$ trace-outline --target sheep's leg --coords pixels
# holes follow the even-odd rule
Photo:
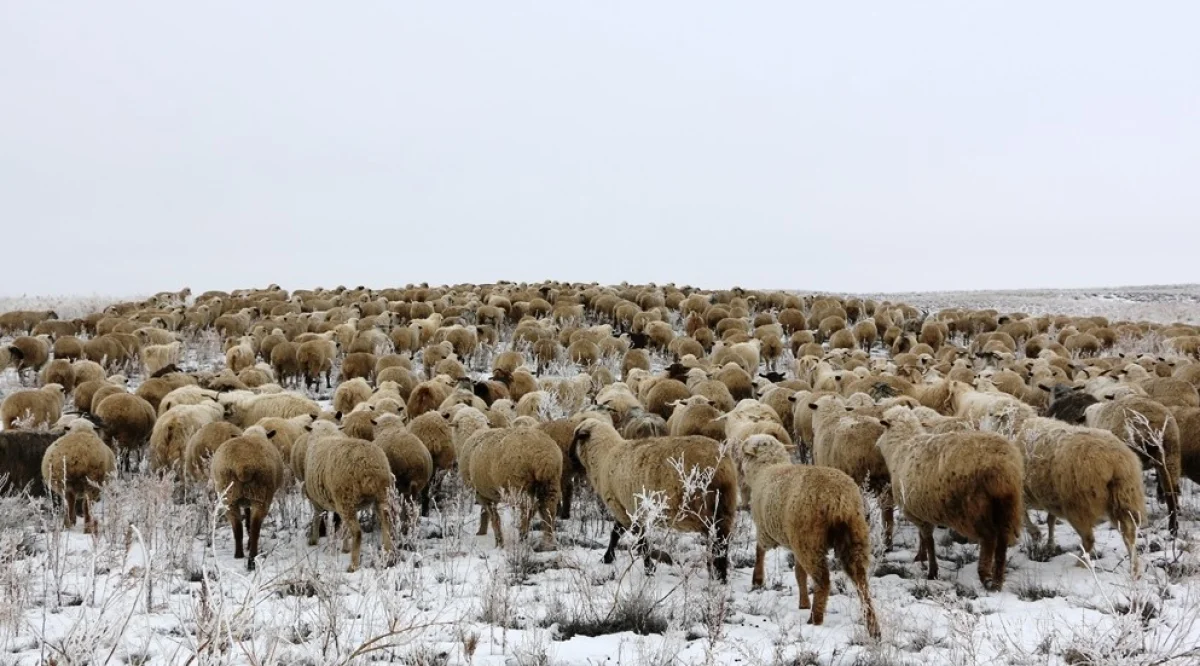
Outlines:
[[[880,506],[884,527],[884,539],[885,551],[890,551],[893,546],[893,542],[895,519],[895,512],[894,499],[890,485],[879,494]]]
[[[85,495],[82,502],[82,506],[84,521],[84,529],[86,534],[95,534],[97,531],[97,526],[92,517],[91,510],[91,499]]]
[[[324,515],[322,511],[318,507],[314,506],[314,513],[310,525],[308,543],[309,547],[318,545],[320,532],[323,521]]]
[[[1024,518],[1024,523],[1026,534],[1035,542],[1039,541],[1042,536],[1040,529],[1037,526],[1032,519],[1028,510],[1026,510]]]
[[[385,552],[390,554],[394,552],[395,548],[392,536],[392,518],[388,510],[385,498],[376,501],[375,509],[380,525],[380,536]],[[407,508],[407,502],[403,505]]]
[[[865,551],[859,559],[854,552],[841,557],[843,564],[843,569],[850,578],[855,587],[860,599],[869,636],[878,640],[881,634],[878,621],[869,592],[869,586],[866,565],[868,555]]]
[[[1047,513],[1047,546],[1051,549],[1051,553],[1055,545],[1055,539],[1054,537],[1055,527],[1057,520],[1054,515]]]
[[[810,605],[809,594],[807,582],[808,573],[797,559],[794,564],[794,574],[798,590],[799,609],[809,609]]]
[[[236,506],[230,506],[227,510],[227,518],[231,526],[233,533],[235,549],[234,559],[241,559],[245,557],[243,535],[242,514]]]
[[[574,483],[569,474],[564,476],[561,483],[562,489],[562,500],[558,513],[560,518],[565,520],[570,519],[571,505],[573,497]]]
[[[628,529],[620,523],[615,520],[610,535],[609,545],[603,556],[602,561],[605,564],[612,564],[615,560],[615,551],[620,538]]]
[[[351,573],[357,570],[360,564],[362,533],[361,527],[354,512],[350,510],[343,522],[346,528],[351,545],[350,549],[351,559],[347,572]]]
[[[925,552],[928,564],[928,569],[927,578],[931,580],[936,580],[938,576],[938,565],[933,538],[933,525],[922,525],[920,528],[921,549]]]
[[[646,541],[643,527],[635,522],[630,528],[635,538],[634,547],[635,553],[641,556],[643,560],[644,569],[647,574],[653,574],[656,568],[656,563],[650,552]]]
[[[729,565],[728,556],[728,550],[730,535],[728,526],[723,520],[716,525],[710,543],[711,571],[721,583],[727,582]]]
[[[1082,553],[1086,556],[1087,560],[1093,559],[1093,555],[1095,543],[1093,527],[1089,524],[1085,523],[1079,523],[1074,526],[1080,537]],[[1076,567],[1086,567],[1085,561],[1081,560],[1076,563]]]
[[[75,506],[76,497],[74,492],[70,491],[66,491],[64,494],[64,498],[66,506],[64,513],[64,527],[69,529],[73,527],[76,521]]]
[[[485,505],[481,503],[479,527],[475,536],[483,536],[488,533],[490,516]]]
[[[246,566],[250,572],[256,568],[255,559],[258,553],[261,528],[267,512],[267,505],[256,504],[249,510],[248,529],[249,534],[248,555]]]
[[[1138,553],[1135,544],[1137,523],[1128,513],[1117,517],[1116,522],[1126,548],[1131,560],[1131,572],[1136,577],[1139,573]]]
[[[487,502],[484,507],[489,522],[491,523],[494,534],[496,547],[503,547],[504,543],[499,512],[495,504],[491,502]]]
[[[421,497],[420,517],[425,517],[429,516],[431,505],[431,488],[433,485],[433,480],[422,490]]]
[[[989,536],[985,536],[979,540],[980,547],[979,558],[977,569],[979,578],[981,583],[985,589],[992,589],[994,566],[994,554],[996,542],[996,538]]]
[[[752,577],[752,589],[759,589],[763,587],[764,581],[764,569],[766,549],[760,544],[756,544],[755,561]]]
[[[996,537],[995,547],[993,549],[993,574],[992,578],[993,590],[998,591],[1002,589],[1005,578],[1006,568],[1006,560],[1008,544],[1008,537],[1002,533]]]
[[[540,514],[544,524],[543,529],[543,537],[542,542],[544,547],[549,548],[554,548],[556,543],[555,534],[555,516],[557,512],[558,496],[551,495],[542,500]]]
[[[816,563],[816,567],[812,574],[814,581],[813,602],[809,623],[813,625],[822,625],[830,590],[830,574],[826,560],[823,555]]]

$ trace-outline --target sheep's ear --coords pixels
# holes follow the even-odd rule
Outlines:
[[[1040,389],[1047,392],[1052,392],[1052,388],[1044,384],[1039,383],[1037,386]]]
[[[266,437],[269,439],[273,439],[277,432],[277,431],[273,429],[266,432]]]
[[[890,428],[891,427],[891,423],[887,420],[883,419],[880,419],[879,422],[882,426],[886,428]]]
[[[340,410],[335,413],[335,419],[339,421],[342,419],[343,415],[341,411]]]
[[[794,403],[797,402],[797,395],[793,394],[788,396],[787,400]]]
[[[810,403],[809,402],[808,407],[813,410],[817,410],[818,408],[818,404],[816,403]]]

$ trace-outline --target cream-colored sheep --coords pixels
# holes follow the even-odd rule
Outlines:
[[[1143,397],[1129,396],[1110,401],[1103,401],[1085,409],[1085,422],[1088,427],[1107,430],[1129,446],[1138,456],[1144,465],[1156,471],[1159,498],[1167,503],[1169,528],[1173,535],[1178,532],[1178,497],[1181,474],[1181,445],[1178,425],[1171,411],[1155,401]]]
[[[374,441],[385,452],[395,479],[397,491],[401,499],[405,502],[402,506],[402,518],[408,518],[408,502],[423,501],[433,474],[433,461],[429,451],[418,437],[409,432],[401,418],[394,415],[383,415],[376,418]]]
[[[0,421],[5,429],[35,429],[48,428],[61,418],[64,399],[63,386],[51,383],[45,385],[39,389],[29,389],[16,391],[6,396],[0,406]]]
[[[185,447],[184,460],[184,477],[191,483],[202,483],[211,479],[210,466],[212,456],[220,445],[226,441],[242,434],[242,430],[235,425],[222,421],[214,421],[201,426],[188,440]]]
[[[847,412],[848,408],[837,396],[829,395],[820,398],[808,406],[816,411],[813,420],[814,443],[813,448],[813,464],[836,469],[848,475],[860,486],[864,486],[878,497],[884,525],[884,547],[891,550],[894,530],[894,505],[888,467],[876,443],[885,430],[878,420],[868,415]]]
[[[187,444],[192,435],[204,425],[221,419],[223,412],[219,404],[212,402],[207,402],[195,405],[181,405],[173,408],[157,418],[150,436],[149,457],[150,471],[169,471],[182,472],[182,463]]]
[[[372,396],[372,390],[366,379],[360,378],[355,378],[340,383],[334,393],[332,404],[333,410],[349,414],[360,403],[366,402]]]
[[[663,555],[652,553],[646,546],[643,533],[646,526],[634,520],[646,516],[641,503],[650,496],[659,496],[665,501],[664,514],[667,525],[676,530],[686,532],[712,532],[709,546],[713,571],[720,580],[725,581],[728,573],[727,542],[732,529],[738,503],[738,480],[733,461],[722,454],[716,441],[703,437],[668,437],[632,442],[623,439],[610,423],[589,417],[576,427],[570,455],[585,469],[590,483],[610,510],[615,520],[608,547],[603,558],[605,563],[613,563],[618,540],[625,531],[632,530],[637,539],[636,548],[648,570],[654,570],[654,559]],[[702,492],[685,494],[684,485],[692,477],[706,480]]]
[[[1055,518],[1066,520],[1080,536],[1083,552],[1090,554],[1094,546],[1093,526],[1106,516],[1121,534],[1131,560],[1131,570],[1137,572],[1136,530],[1146,512],[1140,460],[1128,447],[1108,431],[1073,426],[1051,418],[1034,418],[1026,421],[1016,440],[1025,448],[1025,498],[1027,507],[1048,511],[1048,542],[1052,547]]]
[[[316,418],[320,415],[320,407],[316,402],[298,393],[286,392],[260,395],[248,392],[232,392],[222,394],[219,399],[225,408],[226,419],[240,427],[246,428],[267,417],[289,418],[306,415]]]
[[[778,546],[787,547],[795,557],[795,576],[798,587],[800,608],[809,608],[807,578],[811,575],[815,583],[810,624],[822,625],[830,587],[830,579],[826,556],[829,549],[833,549],[858,592],[869,636],[879,638],[880,630],[869,592],[868,569],[871,548],[868,527],[858,487],[846,474],[834,469],[791,464],[790,457],[783,445],[769,435],[754,435],[744,445],[741,470],[753,491],[751,514],[755,524],[757,543],[752,588],[761,588],[764,582],[765,551]]]
[[[142,348],[141,358],[146,376],[152,376],[168,366],[176,365],[181,361],[182,343],[176,341],[165,344],[152,344]]]
[[[91,504],[98,499],[100,490],[110,474],[115,470],[115,460],[112,452],[95,433],[93,424],[85,419],[75,419],[70,423],[67,433],[50,444],[43,455],[41,469],[42,477],[47,487],[61,497],[65,505],[64,525],[70,529],[76,521],[75,507],[77,499],[82,499],[85,532],[95,532],[96,526],[91,514]]]
[[[388,506],[388,494],[395,482],[387,456],[381,448],[369,441],[337,436],[309,438],[303,472],[305,493],[314,507],[314,515],[309,534],[309,546],[315,546],[319,540],[320,524],[324,512],[333,511],[340,517],[349,541],[342,549],[351,551],[351,560],[348,571],[353,572],[359,568],[362,536],[357,514],[359,510],[370,507],[374,509],[380,524],[383,547],[390,554],[394,550]]]

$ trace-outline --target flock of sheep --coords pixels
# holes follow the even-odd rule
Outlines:
[[[541,548],[555,548],[555,520],[569,520],[574,486],[587,480],[615,520],[604,561],[609,563],[627,531],[647,569],[671,558],[645,543],[647,497],[662,499],[667,527],[707,538],[712,576],[727,579],[727,542],[740,509],[748,507],[758,543],[752,584],[762,586],[765,550],[781,546],[793,552],[801,608],[810,608],[808,580],[814,583],[810,623],[821,624],[830,588],[827,552],[833,550],[860,597],[869,634],[880,634],[867,582],[872,541],[862,494],[874,494],[883,512],[884,548],[891,548],[895,507],[917,527],[929,578],[939,575],[933,529],[941,526],[979,544],[978,578],[991,590],[1003,586],[1007,553],[1023,528],[1040,537],[1029,511],[1044,511],[1051,543],[1057,519],[1077,531],[1086,558],[1095,525],[1107,519],[1119,530],[1137,571],[1136,530],[1147,522],[1143,472],[1150,472],[1174,533],[1178,528],[1180,482],[1200,482],[1200,330],[1193,326],[959,309],[925,313],[907,304],[736,289],[711,291],[668,285],[502,284],[286,291],[278,287],[199,294],[166,292],[67,321],[48,311],[0,314],[0,369],[13,369],[26,387],[3,397],[0,465],[12,488],[49,489],[63,498],[68,527],[81,505],[86,529],[94,529],[91,508],[111,474],[173,473],[181,484],[181,496],[220,495],[234,533],[235,556],[254,569],[260,530],[276,495],[299,485],[314,507],[309,544],[318,542],[325,514],[334,513],[347,533],[351,571],[360,566],[360,510],[374,509],[385,550],[393,549],[393,531],[413,524],[408,510],[428,512],[444,474],[457,472],[482,506],[480,530],[502,541],[498,504],[515,501],[522,537],[541,519]],[[224,343],[224,368],[196,370],[195,348],[215,334]],[[1113,347],[1123,341],[1154,343],[1157,355],[1118,355]],[[405,500],[402,516],[391,515],[393,492]]]

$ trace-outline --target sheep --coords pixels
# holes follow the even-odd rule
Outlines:
[[[1168,377],[1154,377],[1140,381],[1140,386],[1145,390],[1148,397],[1169,408],[1180,407],[1200,407],[1200,393],[1189,381]]]
[[[76,386],[87,381],[103,381],[107,376],[103,367],[93,361],[83,360],[76,360],[71,362],[74,370]]]
[[[362,403],[349,414],[344,414],[339,411],[335,415],[340,424],[343,433],[348,437],[373,441],[374,437],[374,426],[373,421],[377,415],[373,406]]]
[[[193,483],[200,483],[210,479],[210,465],[212,456],[220,445],[226,441],[242,434],[242,429],[224,421],[215,421],[204,425],[190,436],[185,447],[184,460],[184,478]]]
[[[721,582],[727,581],[728,569],[727,547],[738,503],[738,476],[732,460],[722,453],[716,441],[703,437],[666,437],[632,442],[622,439],[612,425],[590,417],[576,427],[570,452],[573,461],[584,469],[589,482],[612,513],[615,522],[603,560],[607,564],[614,562],[617,543],[624,532],[632,530],[637,540],[636,547],[648,572],[653,570],[655,555],[645,546],[644,526],[633,519],[644,514],[640,503],[651,494],[660,494],[665,501],[666,523],[675,530],[686,532],[704,532],[711,529],[709,548],[713,572]],[[685,484],[696,478],[706,481],[700,493],[685,493]]]
[[[18,390],[6,396],[0,406],[0,421],[5,429],[38,429],[50,427],[61,418],[64,399],[63,386],[51,382],[38,389]]]
[[[1024,464],[1019,449],[999,434],[983,432],[954,432],[934,435],[926,433],[915,415],[907,407],[898,406],[887,409],[881,423],[887,429],[875,444],[884,456],[892,482],[894,499],[920,531],[919,555],[928,557],[928,579],[937,579],[938,568],[932,533],[935,525],[944,525],[980,544],[979,577],[986,589],[998,590],[1003,586],[1007,548],[1019,538],[1024,512],[1023,496]]]
[[[432,458],[430,452],[418,437],[409,432],[400,418],[394,415],[381,415],[375,421],[374,442],[385,452],[392,472],[395,478],[396,489],[401,499],[406,502],[402,506],[402,518],[408,515],[408,502],[420,500],[424,503],[425,494],[434,471]]]
[[[48,447],[64,433],[57,427],[53,430],[42,432],[19,430],[0,430],[0,491],[6,493],[27,493],[32,496],[39,497],[45,495],[44,478],[41,472],[41,463]]]
[[[69,528],[73,526],[76,520],[75,508],[77,499],[82,499],[85,533],[93,533],[97,530],[91,514],[91,503],[98,499],[101,487],[115,468],[115,460],[112,452],[95,433],[93,424],[85,419],[71,420],[67,433],[53,442],[46,450],[41,463],[41,472],[45,485],[62,498],[65,505],[64,525]]]
[[[1085,410],[1085,424],[1090,428],[1097,428],[1109,431],[1131,448],[1145,464],[1153,467],[1156,472],[1159,498],[1166,501],[1169,516],[1168,520],[1170,532],[1175,535],[1178,530],[1178,496],[1181,473],[1181,445],[1179,428],[1171,411],[1157,402],[1144,397],[1131,396],[1092,405]]]
[[[159,403],[157,413],[160,415],[172,408],[179,405],[193,405],[211,401],[217,401],[220,395],[217,391],[206,389],[196,385],[186,385],[172,390],[163,397]]]
[[[1034,418],[1026,421],[1016,440],[1025,450],[1025,500],[1027,508],[1048,511],[1048,545],[1053,546],[1053,531],[1055,518],[1067,520],[1079,535],[1083,552],[1090,555],[1094,546],[1093,527],[1105,516],[1118,528],[1131,560],[1131,571],[1137,572],[1136,530],[1144,515],[1145,501],[1140,461],[1128,447],[1108,431],[1076,427],[1051,418]]]
[[[31,370],[36,373],[50,360],[51,343],[48,335],[22,336],[14,338],[9,344],[7,349],[10,361],[15,366],[19,379],[23,375],[25,370]]]
[[[345,413],[349,413],[360,403],[365,402],[372,396],[372,390],[366,379],[360,377],[341,382],[334,393],[332,404],[333,409]]]
[[[646,394],[646,411],[657,415],[665,420],[670,418],[671,414],[674,409],[673,404],[681,400],[685,400],[691,396],[691,392],[683,382],[673,379],[662,379],[654,384]]]
[[[168,471],[181,472],[183,457],[188,442],[192,435],[204,425],[222,419],[222,409],[216,402],[207,402],[195,405],[179,405],[158,417],[151,432],[149,450],[149,463],[151,471]]]
[[[331,378],[333,362],[338,350],[338,343],[333,340],[324,338],[319,338],[301,343],[296,350],[296,364],[301,375],[303,375],[306,387],[315,390],[319,388],[320,384],[319,378],[324,373],[326,388],[332,388]],[[277,375],[284,376],[282,372],[277,369]],[[276,365],[273,358],[272,365]]]
[[[1037,415],[1033,409],[1019,400],[1007,394],[993,391],[978,391],[963,383],[950,381],[950,403],[956,416],[968,418],[983,430],[1011,435],[1019,431],[1024,421]]]
[[[44,366],[40,373],[39,380],[42,385],[53,383],[61,385],[65,393],[69,393],[73,392],[76,382],[76,375],[74,366],[68,361],[60,358],[56,358]]]
[[[142,348],[141,358],[146,376],[152,376],[168,366],[178,364],[181,358],[182,344],[178,341],[165,344],[152,344]]]
[[[281,383],[295,385],[303,374],[299,361],[298,350],[300,345],[285,340],[271,347],[268,359],[270,365],[275,375]]]
[[[289,418],[306,415],[316,419],[320,413],[320,408],[316,402],[297,393],[287,392],[256,395],[246,392],[223,393],[219,399],[224,406],[226,419],[240,427],[246,428],[267,417]]]
[[[268,441],[276,432],[270,431],[264,434],[248,432],[227,440],[218,447],[211,460],[211,476],[216,491],[221,494],[227,517],[233,531],[236,559],[246,558],[246,570],[254,571],[261,527],[282,480],[283,462],[278,449]],[[249,535],[247,548],[243,549],[243,510]]]
[[[308,444],[318,438],[340,436],[339,426],[334,421],[321,419],[312,422],[306,428],[306,432],[294,441],[289,461],[295,481],[303,482],[305,478],[305,465],[307,461]]]
[[[1175,418],[1180,436],[1181,458],[1181,475],[1190,479],[1196,483],[1200,483],[1200,408],[1190,407],[1178,407],[1171,410]]]
[[[668,424],[668,435],[674,437],[697,435],[705,436],[719,441],[724,439],[725,424],[720,420],[721,413],[708,398],[698,395],[690,398],[677,405]]]
[[[554,548],[554,519],[560,499],[563,458],[560,448],[548,435],[538,429],[517,427],[498,431],[499,436],[481,438],[475,446],[469,450],[466,461],[469,471],[470,486],[475,490],[477,499],[486,513],[493,529],[497,548],[504,545],[496,504],[504,499],[504,493],[519,493],[529,496],[529,503],[523,509],[519,532],[522,537],[528,533],[533,511],[538,511],[544,522],[542,548]]]
[[[666,421],[660,416],[639,410],[634,410],[622,427],[621,433],[624,438],[630,440],[645,439],[667,435],[667,428]]]
[[[308,546],[314,546],[318,543],[323,513],[333,511],[341,518],[342,524],[347,531],[349,550],[351,554],[348,572],[356,571],[360,564],[362,533],[356,513],[361,509],[372,507],[380,522],[383,547],[390,554],[394,551],[387,508],[389,490],[396,484],[387,456],[380,447],[369,441],[339,436],[310,437],[305,450],[303,473],[305,494],[313,505],[314,513],[309,532]]]
[[[375,381],[375,373],[376,357],[373,353],[359,352],[353,352],[347,354],[343,359],[340,371],[340,375],[343,381],[359,378],[369,381]]]
[[[815,584],[809,624],[822,625],[830,586],[826,553],[832,547],[858,592],[869,636],[880,638],[880,629],[870,595],[867,571],[871,547],[868,527],[858,487],[845,473],[830,468],[793,465],[784,446],[769,436],[755,435],[745,442],[741,470],[753,490],[751,513],[755,525],[757,542],[752,587],[756,589],[763,587],[765,552],[782,544],[795,555],[795,573],[801,610],[809,607],[807,579],[810,574]]]
[[[415,418],[427,412],[436,411],[440,406],[454,391],[454,384],[445,378],[441,377],[422,382],[415,387],[409,396],[406,406],[406,410],[410,418]]]
[[[869,491],[877,496],[883,516],[885,549],[891,550],[894,530],[894,503],[887,464],[875,443],[885,430],[875,417],[849,413],[838,396],[822,396],[808,406],[815,411],[813,422],[814,440],[812,450],[814,465],[836,469],[848,475],[860,486],[866,485]]]
[[[132,469],[131,457],[135,452],[140,460],[142,450],[147,445],[156,421],[156,415],[152,406],[146,400],[130,393],[120,392],[104,398],[92,410],[94,418],[109,441],[121,455],[124,469],[128,471]]]
[[[1057,383],[1052,387],[1045,384],[1037,385],[1041,390],[1050,394],[1050,401],[1046,409],[1046,415],[1069,424],[1078,425],[1084,423],[1086,409],[1100,401],[1082,388],[1067,384]]]

